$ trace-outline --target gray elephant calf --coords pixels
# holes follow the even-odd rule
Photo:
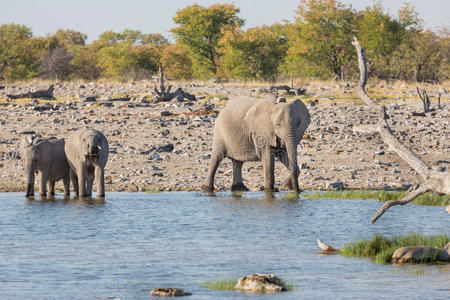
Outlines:
[[[213,149],[208,173],[202,187],[202,191],[213,191],[214,175],[223,157],[229,157],[233,163],[233,182],[231,190],[249,190],[243,185],[242,174],[242,168],[243,162],[261,160],[264,168],[264,190],[269,191],[274,191],[274,158],[276,157],[290,170],[290,175],[285,184],[299,193],[298,179],[299,173],[297,162],[297,146],[300,142],[310,122],[310,115],[305,105],[299,99],[289,103],[272,99],[259,100],[246,97],[230,101],[220,113],[214,127]]]
[[[91,129],[80,129],[69,136],[66,143],[65,148],[67,159],[71,168],[71,175],[76,196],[87,197],[92,196],[92,187],[95,178],[97,185],[97,197],[105,197],[104,176],[104,168],[108,160],[109,150],[107,139],[101,132]]]
[[[46,139],[34,139],[30,138],[24,138],[21,142],[20,149],[21,155],[23,159],[27,182],[27,186],[26,197],[34,196],[34,190],[35,174],[38,174],[39,178],[39,194],[42,196],[51,195],[55,194],[54,188],[55,182],[62,179],[64,181],[65,195],[70,195],[70,168],[66,159],[64,148],[65,143],[63,139],[50,138]]]

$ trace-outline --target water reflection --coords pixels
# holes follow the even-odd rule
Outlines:
[[[60,202],[65,204],[84,205],[92,206],[93,205],[104,205],[106,202],[104,197],[97,198],[95,197],[80,197],[64,195],[53,195],[49,197],[45,196],[34,197],[36,196],[30,196],[26,197],[26,204],[47,203],[56,203]]]
[[[444,298],[448,295],[449,273],[447,266],[424,266],[417,270],[377,264],[365,259],[317,255],[316,239],[320,238],[340,249],[344,243],[370,237],[376,232],[389,236],[411,232],[434,234],[448,231],[450,220],[442,216],[442,208],[408,205],[391,211],[374,225],[370,223],[371,215],[380,207],[377,201],[341,200],[310,201],[300,198],[292,198],[284,193],[245,192],[237,193],[223,192],[211,197],[198,193],[108,193],[106,200],[94,198],[82,199],[58,195],[53,199],[24,199],[22,193],[0,194],[0,297],[8,299],[94,299],[114,297],[129,299],[148,299],[151,288],[158,286],[176,286],[193,292],[193,299],[230,299],[255,297],[244,293],[211,291],[201,287],[202,283],[219,279],[232,279],[255,272],[274,273],[294,285],[294,291],[275,297],[283,299],[361,298],[375,299],[382,295],[387,298]],[[274,299],[272,295],[257,295],[258,299]],[[400,285],[403,289],[391,289]]]

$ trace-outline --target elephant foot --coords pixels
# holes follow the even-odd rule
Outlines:
[[[204,185],[203,184],[200,188],[201,191],[207,193],[215,192],[214,191],[214,187],[212,186]]]
[[[231,186],[231,190],[232,192],[239,191],[249,191],[249,189],[242,183],[236,183],[238,184],[234,184]]]
[[[260,191],[269,192],[279,192],[279,189],[277,188],[265,187],[261,186],[263,187],[260,187]]]
[[[103,193],[101,194],[97,194],[97,198],[105,198],[105,194]]]

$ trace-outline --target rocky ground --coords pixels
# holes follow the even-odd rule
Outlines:
[[[25,191],[24,169],[17,149],[21,138],[31,133],[46,137],[54,136],[65,138],[71,131],[84,127],[90,127],[102,131],[109,140],[110,154],[105,177],[107,191],[151,191],[198,190],[207,171],[212,144],[212,131],[217,114],[227,101],[238,95],[267,96],[263,85],[247,86],[215,83],[189,84],[181,86],[188,92],[196,95],[199,100],[180,102],[176,99],[170,102],[156,103],[152,100],[153,82],[144,82],[123,84],[101,83],[71,83],[55,84],[54,94],[57,100],[16,99],[10,101],[6,95],[21,93],[48,87],[47,83],[7,84],[0,92],[0,191]],[[300,186],[304,189],[326,189],[341,181],[346,188],[387,188],[398,189],[419,181],[418,175],[394,153],[389,152],[386,146],[377,135],[366,135],[352,132],[355,125],[376,123],[373,115],[354,94],[354,86],[350,84],[328,84],[311,82],[306,85],[307,93],[299,98],[309,106],[312,120],[299,150],[298,160],[301,165]],[[412,116],[412,112],[423,110],[414,88],[404,84],[390,85],[378,83],[369,88],[369,93],[387,105],[391,126],[397,137],[434,168],[448,172],[450,165],[450,97],[444,86],[427,86],[429,92],[441,90],[443,108],[422,116]],[[246,185],[252,190],[257,190],[263,185],[262,166],[261,162],[249,162],[244,164],[243,175]],[[225,159],[218,169],[215,186],[217,190],[228,190],[231,184],[231,160]],[[288,175],[288,171],[280,163],[276,163],[276,186],[281,189],[281,183]],[[437,106],[435,98],[431,98],[433,109]],[[60,190],[63,184],[58,182],[57,186]]]

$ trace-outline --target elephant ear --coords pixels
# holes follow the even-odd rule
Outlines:
[[[249,130],[252,139],[257,149],[262,149],[269,145],[270,146],[275,147],[277,142],[276,136],[270,118],[270,114],[272,109],[275,104],[275,100],[263,100],[252,106],[247,112],[245,116],[244,120]]]
[[[301,101],[297,99],[290,104],[294,107],[293,108],[294,114],[299,121],[296,132],[298,141],[297,142],[298,144],[302,140],[304,133],[309,125],[310,123],[310,115],[308,110],[305,104]]]

